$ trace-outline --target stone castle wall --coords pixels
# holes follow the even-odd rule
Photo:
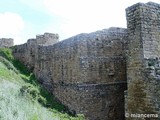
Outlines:
[[[39,45],[48,46],[52,45],[58,42],[59,41],[59,37],[58,34],[46,33],[43,34],[45,35],[37,35],[35,39],[29,39],[27,42],[27,43],[20,45],[16,46],[17,49],[15,51],[15,56],[16,58],[21,60],[26,66],[32,70],[33,70],[36,62],[35,60],[37,55],[38,47]]]
[[[14,39],[8,38],[1,38],[0,41],[0,48],[6,47],[10,47],[14,45],[13,40]]]
[[[50,46],[45,46],[41,44],[33,51],[33,47],[33,43],[29,42],[30,40],[25,44],[16,47],[14,53],[15,57],[27,64],[29,68],[32,68],[35,74],[38,79],[48,90],[52,91],[55,96],[65,105],[73,112],[80,113],[84,114],[87,118],[94,120],[100,119],[103,120],[115,118],[124,118],[124,112],[123,108],[124,104],[124,90],[126,90],[126,69],[125,50],[127,35],[126,29],[118,28],[110,28],[88,34],[81,34],[62,41]],[[32,45],[30,50],[30,46]]]
[[[60,42],[58,42],[58,35],[56,34],[51,35],[47,34],[37,36],[36,39],[31,39],[25,44],[17,46],[14,51],[14,56],[18,59],[25,63],[25,65],[32,70],[33,70],[40,83],[55,95],[59,101],[65,105],[74,113],[81,113],[85,115],[86,119],[93,120],[124,120],[125,111],[129,115],[127,119],[138,119],[136,118],[131,118],[131,114],[160,114],[160,94],[159,90],[160,84],[160,49],[159,45],[160,35],[160,5],[155,3],[150,2],[145,4],[141,3],[136,4],[126,9],[127,25],[127,29],[119,28],[114,28],[106,29],[87,34],[80,34]],[[124,99],[124,90],[126,94]],[[125,103],[125,109],[123,108]]]

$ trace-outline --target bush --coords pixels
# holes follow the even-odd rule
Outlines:
[[[18,72],[14,66],[6,59],[0,56],[0,62],[2,62],[9,70],[13,70],[14,72],[18,74]]]
[[[0,56],[4,57],[5,58],[10,61],[12,61],[14,58],[12,54],[12,50],[8,48],[0,48]]]
[[[20,92],[22,96],[26,96],[29,95],[33,100],[37,100],[38,97],[40,93],[39,92],[37,88],[30,84],[28,85],[29,84],[25,85],[20,88]]]
[[[20,89],[20,94],[21,96],[25,96],[30,98],[34,101],[37,101],[41,104],[45,106],[46,106],[47,102],[45,98],[42,96],[41,95],[37,87],[34,86],[30,84],[29,84],[22,86]]]
[[[47,101],[44,97],[40,96],[38,98],[38,102],[44,106],[46,106],[47,102]]]

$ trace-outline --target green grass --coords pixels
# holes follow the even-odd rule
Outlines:
[[[78,117],[74,117],[66,113],[68,112],[65,107],[65,106],[61,104],[56,101],[54,96],[41,86],[36,79],[33,73],[30,72],[22,63],[15,59],[12,55],[12,50],[7,48],[2,48],[4,49],[0,49],[0,120],[84,120],[84,118],[82,115],[78,115]]]

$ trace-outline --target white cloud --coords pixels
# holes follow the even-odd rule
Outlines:
[[[15,13],[7,12],[3,13],[0,13],[0,37],[7,37],[5,38],[11,37],[9,38],[14,38],[15,43],[21,42],[21,38],[20,35],[24,28],[24,22],[21,16]]]
[[[5,13],[0,14],[0,27],[1,25],[0,29],[0,33],[3,35],[10,34],[18,34],[22,29],[23,31],[24,25],[23,19],[18,15],[19,14],[9,12],[5,12]]]
[[[61,30],[64,37],[61,38],[64,38],[69,37],[73,35],[78,34],[82,32],[90,32],[105,28],[112,27],[112,26],[125,27],[126,25],[124,2],[122,2],[118,0],[107,1],[105,0],[44,0],[44,3],[46,7],[50,12],[51,14],[60,16],[63,19],[65,19],[65,22],[61,23]]]
[[[138,2],[143,2],[145,3],[149,1],[147,0],[133,0],[135,1],[129,0],[109,0],[111,1],[103,0],[17,0],[22,3],[26,6],[40,12],[44,12],[49,15],[52,19],[53,20],[47,23],[46,24],[45,22],[46,26],[38,25],[35,26],[32,22],[33,17],[32,19],[31,17],[31,21],[24,21],[20,15],[15,13],[10,12],[0,13],[0,37],[10,37],[15,39],[15,44],[18,44],[26,42],[29,38],[35,37],[36,34],[43,34],[43,32],[48,32],[57,33],[60,35],[60,39],[64,39],[83,32],[90,32],[114,26],[115,27],[126,27],[125,8],[126,8]],[[154,2],[160,3],[160,0],[151,0]],[[33,16],[34,18],[37,16]],[[44,17],[44,19],[48,19],[46,18]]]
[[[62,38],[70,37],[74,35],[78,34],[82,32],[90,32],[105,28],[113,27],[126,27],[126,25],[125,8],[126,8],[136,3],[141,2],[145,3],[149,1],[147,0],[133,0],[135,1],[129,0],[109,0],[111,1],[105,0],[43,0],[44,4],[52,16],[53,15],[57,15],[66,21],[61,23],[61,34]],[[160,3],[160,0],[151,0],[154,2]]]

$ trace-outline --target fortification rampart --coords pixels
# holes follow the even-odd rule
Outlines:
[[[0,41],[0,48],[7,47],[12,47],[14,45],[13,40],[14,39],[8,38],[1,38]]]
[[[38,46],[49,46],[54,44],[58,42],[59,41],[59,37],[58,34],[48,33],[44,33],[44,35],[37,35],[35,39],[29,39],[27,42],[27,43],[20,45],[19,44],[16,48],[18,49],[15,49],[15,54],[16,58],[21,60],[29,69],[33,70],[35,66],[36,61],[35,60],[38,53],[37,54],[38,48]],[[16,54],[17,53],[19,54]]]
[[[81,113],[85,115],[86,119],[93,120],[124,120],[125,109],[129,119],[138,119],[136,118],[131,118],[130,114],[159,114],[160,117],[160,94],[159,90],[160,86],[160,59],[160,49],[159,45],[160,35],[160,5],[155,3],[150,2],[145,4],[141,3],[136,4],[126,9],[127,23],[127,29],[119,28],[114,28],[106,29],[87,34],[80,34],[60,42],[57,42],[57,35],[51,37],[47,34],[42,36],[37,36],[37,38],[29,40],[26,44],[20,45],[15,48],[14,53],[15,57],[25,63],[29,68],[33,70],[40,83],[50,91],[65,105],[74,113]],[[124,110],[124,91],[127,87],[125,103],[126,106]]]
[[[38,79],[48,90],[52,91],[55,96],[73,112],[79,113],[83,113],[87,118],[94,120],[100,119],[103,120],[115,118],[124,118],[124,110],[122,110],[124,105],[124,97],[123,93],[126,88],[126,83],[125,52],[126,40],[127,34],[126,29],[118,28],[112,28],[88,34],[81,34],[62,41],[50,46],[46,46],[40,45],[33,51],[33,43],[29,42],[35,40],[30,40],[24,45],[17,46],[14,52],[15,57],[27,64],[29,68],[33,68],[34,73]],[[34,57],[34,62],[32,61]],[[32,45],[30,50],[30,46]]]

